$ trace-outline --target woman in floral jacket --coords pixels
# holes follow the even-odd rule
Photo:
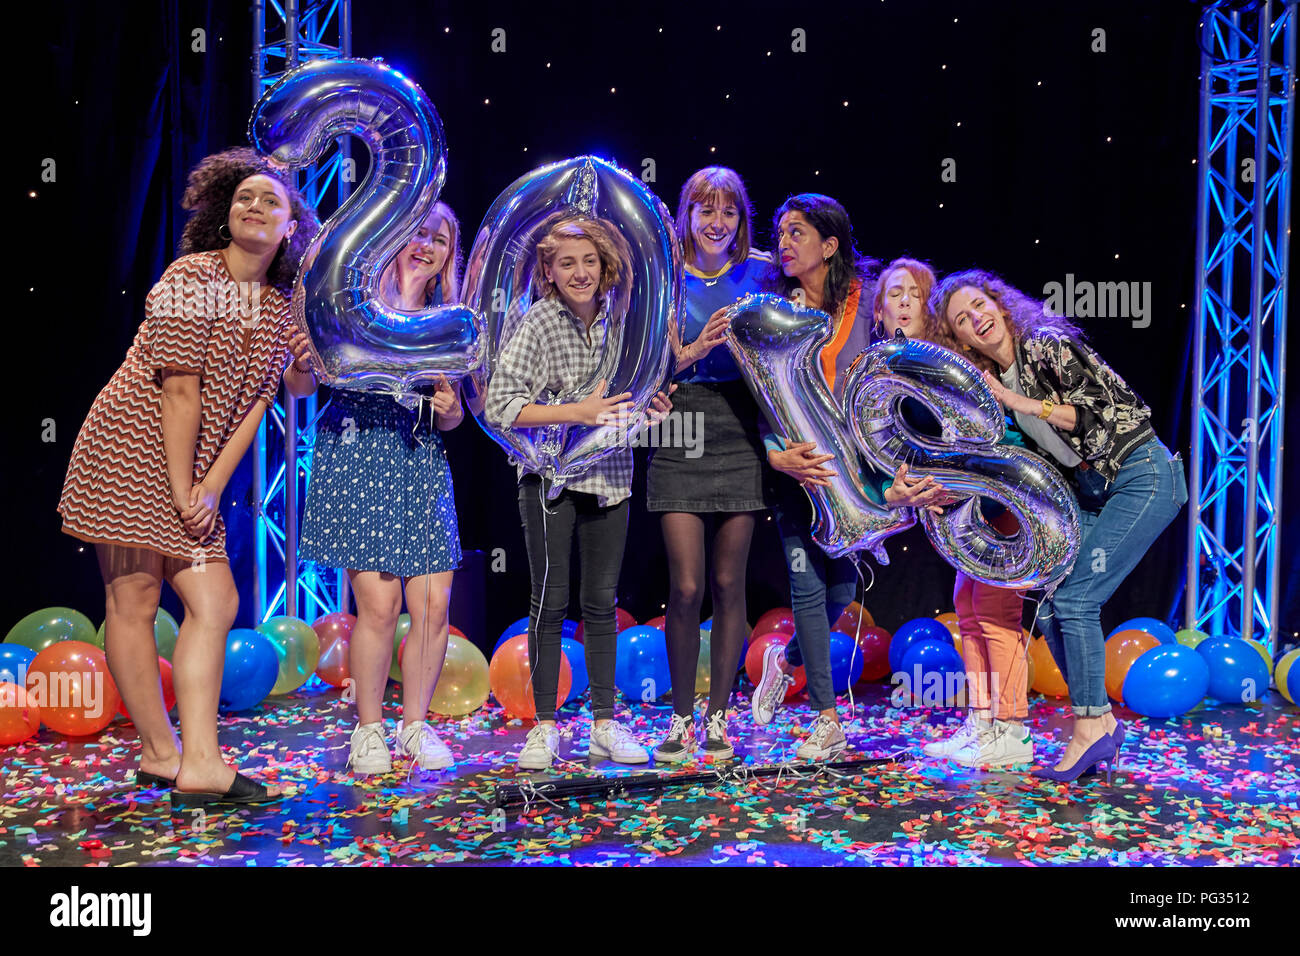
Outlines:
[[[1150,410],[1129,386],[1082,339],[1081,332],[1062,317],[1047,314],[1041,305],[991,273],[975,270],[948,276],[933,293],[931,303],[951,346],[984,366],[987,383],[1036,448],[1072,476],[1080,510],[1081,546],[1075,566],[1044,602],[1040,618],[1046,639],[1069,685],[1074,721],[1072,738],[1056,768],[1037,771],[1039,776],[1069,782],[1103,761],[1112,767],[1124,742],[1124,727],[1113,717],[1105,686],[1105,641],[1100,623],[1100,609],[1186,502],[1187,492],[1181,459],[1171,455],[1153,432]]]

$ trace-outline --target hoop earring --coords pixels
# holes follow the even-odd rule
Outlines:
[[[229,232],[228,224],[223,222],[218,229],[218,237],[226,241],[233,241],[233,235]]]

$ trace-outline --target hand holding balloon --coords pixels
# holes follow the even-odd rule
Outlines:
[[[725,343],[727,330],[730,324],[729,306],[725,306],[711,315],[700,335],[691,343],[683,348],[678,360],[678,371],[705,358],[717,346]]]
[[[288,345],[293,357],[291,365],[292,370],[301,374],[315,374],[315,365],[312,356],[311,340],[307,334],[300,329],[295,329],[290,338]]]
[[[909,474],[907,464],[902,462],[895,472],[893,481],[885,490],[884,496],[887,503],[893,508],[910,507],[925,508],[933,514],[941,514],[943,506],[956,502],[959,498],[951,493],[932,476],[921,477],[913,474]]]
[[[463,419],[463,408],[460,401],[457,387],[453,388],[445,375],[439,375],[431,401],[434,412],[440,417],[440,424],[449,428],[453,427]]]
[[[671,412],[672,406],[670,395],[677,390],[677,384],[671,384],[667,393],[660,391],[655,394],[646,413],[646,422],[650,425],[657,425],[664,421]]]
[[[632,392],[624,392],[608,398],[602,397],[608,382],[602,378],[590,395],[578,402],[571,404],[572,416],[569,420],[573,423],[594,426],[626,424],[633,411]]]
[[[768,457],[769,463],[778,470],[794,478],[805,487],[809,484],[824,486],[830,486],[828,479],[836,476],[836,472],[822,466],[836,456],[829,454],[817,454],[815,442],[800,442],[788,445],[784,451],[769,450]]]

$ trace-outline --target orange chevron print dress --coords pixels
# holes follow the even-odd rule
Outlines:
[[[226,562],[224,520],[218,512],[212,531],[201,541],[187,533],[173,504],[163,440],[161,408],[161,371],[170,369],[199,374],[200,419],[194,457],[193,482],[201,481],[241,422],[259,400],[271,407],[290,354],[288,344],[292,329],[287,298],[272,286],[260,286],[254,295],[233,279],[219,250],[182,256],[169,266],[146,300],[145,316],[124,361],[92,405],[73,448],[58,509],[65,533],[86,541],[144,547],[176,559]]]

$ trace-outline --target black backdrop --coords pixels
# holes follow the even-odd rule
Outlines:
[[[684,177],[705,164],[733,165],[746,178],[756,207],[757,245],[770,248],[771,212],[787,194],[815,189],[839,197],[852,215],[860,249],[885,260],[904,253],[931,260],[942,273],[978,263],[1033,293],[1071,273],[1082,280],[1151,282],[1153,319],[1145,329],[1114,318],[1083,323],[1095,344],[1151,405],[1160,437],[1186,454],[1189,438],[1190,312],[1194,265],[1198,79],[1197,6],[1191,2],[1058,4],[887,1],[837,5],[675,4],[664,10],[607,4],[413,4],[372,0],[354,5],[353,52],[384,58],[421,82],[443,117],[449,148],[446,199],[469,235],[498,191],[534,165],[593,151],[638,172],[653,158],[656,190],[672,210]],[[45,605],[69,605],[102,620],[103,594],[91,549],[61,534],[55,509],[70,448],[89,403],[117,366],[140,320],[143,297],[173,254],[183,220],[178,203],[186,171],[204,154],[242,142],[251,93],[251,17],[247,5],[158,0],[117,5],[86,3],[23,6],[13,37],[24,69],[10,76],[19,134],[10,138],[22,172],[10,185],[20,267],[10,314],[9,397],[16,405],[4,474],[6,583],[0,626]],[[526,609],[528,574],[514,495],[514,471],[472,420],[447,437],[465,548],[506,551],[506,570],[488,577],[485,643]],[[916,531],[896,538],[865,602],[885,627],[951,607],[952,573]],[[1180,593],[1186,528],[1185,511],[1114,597],[1102,620],[1108,627],[1134,614],[1168,617]],[[657,523],[643,510],[644,461],[640,459],[619,603],[641,619],[661,612],[667,578]],[[762,522],[751,557],[750,617],[789,601],[774,525]],[[230,546],[244,594],[240,623],[249,623],[247,468],[227,494]],[[1291,482],[1285,569],[1296,586],[1296,482]],[[1296,630],[1296,597],[1284,601],[1284,633]],[[940,178],[945,159],[956,160],[956,182]],[[492,51],[495,29],[504,29],[505,52]],[[52,418],[56,440],[41,440]],[[54,182],[40,175],[53,158]],[[1106,51],[1093,51],[1100,28]]]

